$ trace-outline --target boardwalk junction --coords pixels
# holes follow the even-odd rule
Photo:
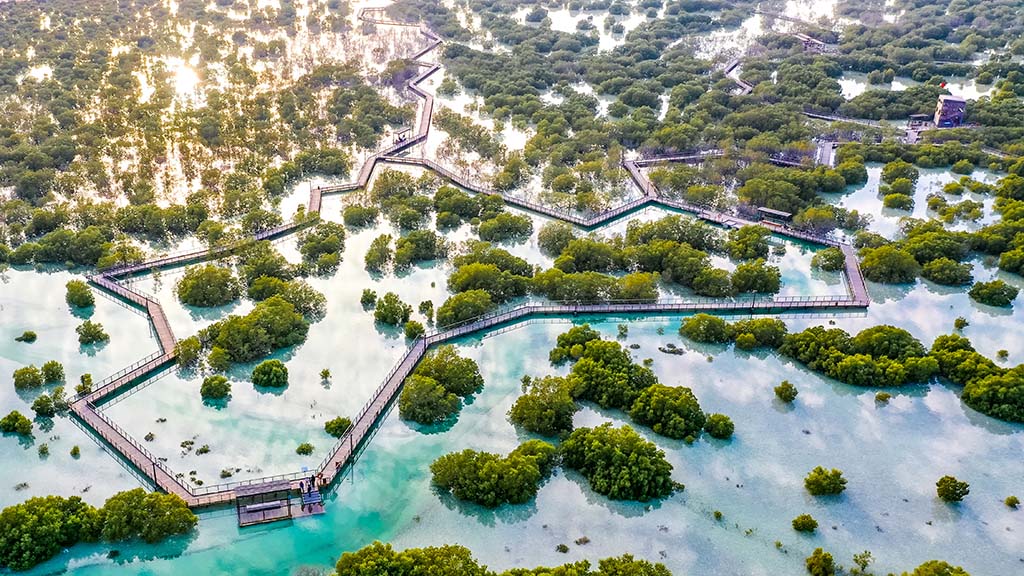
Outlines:
[[[729,229],[754,224],[766,225],[775,235],[840,249],[845,257],[846,296],[768,297],[725,299],[693,298],[642,303],[565,303],[525,304],[507,308],[456,325],[446,326],[415,340],[356,416],[348,430],[315,469],[257,479],[194,487],[103,413],[102,404],[127,391],[175,362],[176,337],[159,301],[126,283],[131,277],[232,255],[237,246],[197,250],[106,270],[89,276],[91,284],[146,312],[157,336],[160,351],[108,377],[90,392],[74,398],[70,405],[73,415],[159,490],[180,496],[191,508],[235,505],[241,526],[294,517],[297,502],[302,514],[323,512],[321,490],[330,489],[351,465],[397,397],[403,383],[431,347],[464,336],[536,318],[580,315],[712,312],[756,314],[775,314],[793,311],[834,311],[866,308],[870,302],[854,248],[848,244],[788,226],[784,213],[763,215],[759,221],[661,196],[656,186],[640,170],[651,165],[677,162],[694,163],[725,154],[716,150],[624,161],[624,167],[643,196],[587,218],[492,190],[429,159],[408,154],[409,150],[427,139],[434,110],[434,96],[419,86],[442,66],[422,59],[443,43],[438,36],[423,26],[384,19],[383,10],[370,8],[360,11],[360,20],[381,25],[416,27],[428,43],[408,58],[423,71],[405,85],[421,102],[417,130],[366,159],[354,182],[336,187],[312,187],[305,220],[285,224],[256,234],[250,240],[271,240],[289,235],[317,221],[323,196],[365,189],[376,166],[384,164],[412,165],[426,169],[475,194],[499,194],[507,205],[567,222],[585,229],[595,228],[650,206],[689,213],[702,220]],[[795,165],[790,159],[770,158],[779,165]]]

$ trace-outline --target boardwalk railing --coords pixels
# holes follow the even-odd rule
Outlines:
[[[158,487],[166,492],[177,494],[187,499],[188,491],[187,487],[176,479],[173,472],[160,458],[155,456],[145,447],[98,409],[92,403],[84,402],[85,409],[74,411],[75,415],[89,424],[90,428],[108,443],[119,455],[130,463]],[[83,417],[83,413],[89,417]]]
[[[172,475],[173,473],[168,466],[158,457],[152,454],[149,449],[136,440],[126,431],[117,424],[93,404],[89,402],[89,407],[97,416],[101,420],[116,433],[116,438],[104,437],[109,441],[116,441],[117,438],[125,440],[147,458],[142,462],[135,462],[136,465],[141,464],[145,466],[155,466]]]
[[[463,334],[480,331],[479,324],[495,325],[507,321],[534,315],[551,315],[566,316],[579,314],[640,313],[663,313],[708,310],[748,310],[793,308],[822,308],[848,306],[859,306],[852,295],[783,296],[771,297],[751,295],[731,298],[693,297],[687,298],[663,298],[654,300],[568,301],[550,301],[504,306],[483,315],[439,327],[440,329],[424,337],[430,344],[451,339]]]
[[[334,481],[376,429],[377,422],[393,403],[407,376],[433,345],[509,323],[537,317],[568,316],[582,314],[637,314],[709,311],[768,312],[795,310],[862,308],[868,305],[866,288],[853,247],[822,236],[777,225],[770,226],[776,234],[832,246],[840,246],[845,256],[850,295],[840,296],[745,297],[729,299],[689,298],[625,302],[557,302],[531,303],[497,309],[485,315],[446,326],[413,342],[354,418],[353,423],[314,471],[304,471],[206,486],[191,486],[134,438],[96,408],[102,401],[175,360],[176,337],[158,300],[132,286],[117,282],[139,272],[151,271],[234,254],[255,241],[272,239],[294,232],[318,220],[323,195],[365,188],[377,162],[421,165],[471,191],[483,194],[499,194],[482,184],[426,158],[405,157],[397,155],[428,138],[435,98],[418,86],[441,67],[419,59],[442,43],[432,31],[414,24],[383,20],[382,9],[363,9],[358,17],[367,22],[417,27],[430,42],[411,57],[413,63],[426,69],[406,84],[406,88],[423,100],[417,133],[366,158],[354,183],[310,189],[307,218],[264,230],[236,244],[191,250],[138,263],[128,263],[88,277],[94,285],[146,310],[156,330],[161,350],[106,378],[89,394],[76,396],[71,403],[72,412],[162,490],[182,496],[191,508],[233,502],[235,488],[279,480],[297,481],[316,473],[329,484]],[[698,218],[724,226],[737,227],[755,223],[735,214],[660,196],[656,187],[638,168],[661,162],[687,162],[722,156],[720,149],[627,161],[624,165],[644,196],[588,217],[503,194],[499,195],[510,205],[588,228],[599,225],[646,206],[656,205],[693,212]]]
[[[164,351],[157,351],[110,375],[98,383],[95,384],[90,392],[85,394],[78,394],[70,399],[69,402],[73,402],[87,397],[104,389],[112,383],[123,376],[156,359],[164,355]]]
[[[298,481],[309,477],[312,473],[308,471],[299,471],[269,476],[249,479],[211,485],[198,486],[191,488],[192,495],[199,497],[226,493],[240,487],[257,485],[272,482],[285,480],[292,481]]]
[[[316,213],[303,220],[291,222],[266,230],[258,232],[252,236],[235,243],[205,248],[189,249],[142,262],[122,265],[108,269],[90,277],[98,282],[104,280],[118,279],[138,273],[149,273],[155,271],[218,258],[234,255],[252,243],[264,240],[272,240],[284,235],[293,233],[318,221],[319,215],[319,205]],[[148,299],[156,300],[136,289],[132,290],[142,295]],[[318,200],[320,194],[315,194]],[[117,289],[111,288],[112,292]]]

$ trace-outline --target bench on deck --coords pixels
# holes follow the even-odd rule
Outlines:
[[[236,500],[236,511],[240,527],[286,519],[292,517],[291,501],[292,486],[289,480],[282,479],[259,484],[239,486],[234,489]]]
[[[243,508],[243,511],[247,513],[265,511],[283,507],[285,503],[280,500],[271,501],[248,505]]]

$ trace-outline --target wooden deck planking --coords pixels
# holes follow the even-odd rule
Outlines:
[[[100,414],[91,403],[83,400],[73,404],[74,414],[86,423],[115,450],[142,473],[151,479],[157,487],[166,492],[175,494],[183,498],[187,502],[191,501],[192,496],[187,487],[178,481],[167,467],[150,453],[117,428],[105,417]]]
[[[352,427],[339,441],[334,452],[329,455],[317,470],[330,484],[350,463],[364,442],[372,433],[378,421],[394,402],[404,382],[431,346],[450,341],[465,335],[488,330],[507,323],[521,321],[534,316],[559,316],[618,313],[627,314],[698,312],[727,312],[740,311],[750,313],[808,309],[838,309],[863,307],[855,299],[847,297],[809,297],[805,298],[771,298],[731,301],[685,302],[660,302],[629,304],[614,304],[524,305],[430,335],[416,341],[399,362],[398,366],[371,398],[354,422]]]
[[[860,268],[859,260],[854,247],[848,244],[840,244],[839,246],[844,255],[845,273],[847,277],[851,294],[854,300],[866,307],[870,301],[864,276]]]
[[[316,470],[329,485],[351,463],[399,394],[403,383],[432,345],[536,316],[562,316],[584,314],[633,314],[693,312],[702,311],[766,313],[790,310],[864,308],[869,302],[854,248],[827,238],[782,226],[769,226],[775,234],[842,248],[845,256],[850,295],[845,297],[769,298],[742,300],[634,303],[523,305],[438,332],[416,341],[369,400],[346,433]],[[173,361],[176,339],[160,304],[145,294],[119,284],[117,280],[131,275],[229,255],[237,246],[190,251],[112,269],[89,278],[94,284],[148,311],[162,351],[111,378],[90,394],[72,402],[72,411],[163,491],[180,495],[192,508],[233,502],[234,488],[266,479],[194,488],[175,477],[171,470],[96,409],[96,404]],[[360,18],[368,22],[418,27],[431,42],[412,57],[415,64],[427,69],[405,85],[424,101],[415,136],[387,147],[365,160],[354,182],[336,186],[311,188],[308,213],[319,217],[323,195],[365,188],[377,163],[396,163],[422,166],[475,193],[500,195],[509,205],[591,229],[645,206],[655,205],[687,211],[708,222],[729,227],[760,224],[734,215],[659,196],[653,184],[638,168],[662,162],[693,162],[723,155],[718,150],[626,161],[624,165],[644,196],[589,217],[498,193],[431,160],[397,155],[427,139],[433,112],[433,96],[417,86],[440,69],[439,65],[418,60],[441,44],[439,37],[416,24],[398,23],[370,15],[383,13],[378,8],[361,11]],[[254,240],[271,239],[291,233],[317,220],[313,218],[307,221],[289,223],[255,234]],[[309,472],[282,474],[296,486]]]

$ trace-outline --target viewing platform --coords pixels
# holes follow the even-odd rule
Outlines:
[[[441,67],[420,59],[442,43],[434,33],[418,25],[387,21],[381,9],[364,9],[359,17],[366,22],[417,27],[429,42],[410,59],[424,70],[405,86],[422,101],[416,133],[373,154],[362,165],[353,183],[311,188],[306,218],[264,230],[237,244],[192,250],[143,262],[128,263],[88,276],[91,283],[148,313],[160,350],[102,381],[92,391],[71,399],[71,412],[158,489],[179,496],[192,508],[235,504],[240,527],[323,512],[322,490],[328,489],[354,461],[400,393],[404,381],[433,346],[472,334],[538,318],[602,315],[710,313],[777,314],[795,311],[838,311],[867,308],[870,301],[854,247],[809,231],[796,229],[784,223],[750,220],[735,213],[663,196],[640,168],[661,163],[699,162],[725,155],[718,149],[636,159],[622,163],[641,193],[641,197],[587,216],[497,192],[467,175],[459,174],[433,160],[401,155],[428,138],[434,107],[434,97],[418,86]],[[232,256],[252,241],[273,240],[298,231],[318,221],[324,195],[365,189],[378,162],[421,166],[473,193],[499,195],[507,205],[590,229],[613,221],[650,205],[687,212],[704,221],[729,228],[758,224],[768,227],[773,234],[843,250],[848,295],[805,297],[769,297],[718,299],[695,298],[644,302],[569,302],[529,303],[502,309],[440,330],[414,341],[352,420],[352,425],[316,468],[269,477],[203,486],[193,485],[107,417],[98,406],[176,362],[176,337],[158,300],[121,281],[132,276]],[[768,157],[768,161],[785,165],[792,160]],[[309,490],[311,476],[315,487]]]

